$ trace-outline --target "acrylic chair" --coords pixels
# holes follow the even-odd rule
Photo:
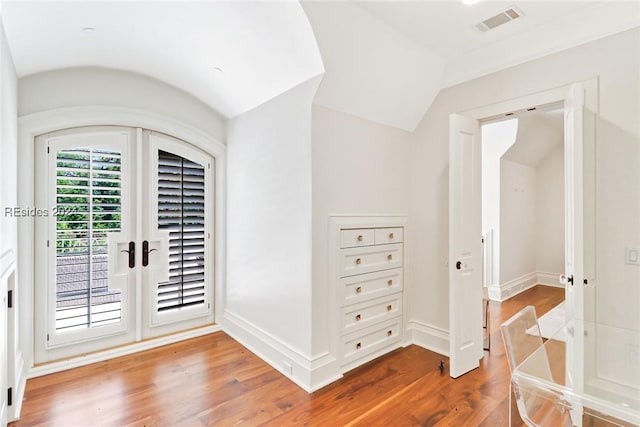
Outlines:
[[[552,380],[552,375],[549,361],[542,340],[534,306],[527,306],[501,325],[501,330],[509,365],[511,373],[518,366],[526,360],[529,372],[541,378]],[[509,411],[511,411],[512,394],[516,399],[518,411],[523,421],[529,426],[551,426],[568,427],[573,426],[570,413],[571,405],[567,400],[549,390],[525,383],[514,384],[510,380]],[[527,360],[531,357],[538,360]]]

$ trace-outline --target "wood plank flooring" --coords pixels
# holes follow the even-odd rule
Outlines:
[[[564,299],[564,290],[557,288],[537,286],[503,303],[491,302],[491,352],[486,352],[480,367],[456,380],[449,378],[447,370],[443,376],[437,368],[442,356],[413,345],[396,351],[347,373],[344,378],[309,395],[224,333],[218,333],[148,351],[30,380],[27,384],[21,419],[9,426],[172,426],[377,426],[508,426],[508,409],[509,371],[499,330],[499,324],[527,305],[535,305],[539,317]]]

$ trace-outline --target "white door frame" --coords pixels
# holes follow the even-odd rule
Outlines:
[[[584,194],[582,210],[583,220],[583,247],[584,271],[574,274],[574,283],[578,286],[583,286],[584,292],[585,310],[584,315],[588,318],[595,313],[595,304],[592,303],[596,279],[595,248],[595,174],[588,175],[590,179],[583,182]],[[533,106],[540,106],[564,101],[568,98],[573,84],[569,84],[560,87],[461,112],[459,114],[481,123],[493,120],[506,114],[525,110]],[[584,89],[583,141],[584,161],[584,169],[591,168],[595,171],[596,118],[598,111],[598,82],[597,77],[586,81],[580,82]],[[450,300],[449,305],[450,313],[460,309],[458,301]],[[449,264],[455,264],[456,260],[449,258]],[[481,217],[481,210],[475,213]],[[453,221],[449,212],[449,222]],[[482,328],[481,322],[476,327]],[[450,353],[452,359],[456,356]],[[479,138],[477,143],[482,143]],[[482,286],[481,281],[477,286]]]
[[[117,107],[97,106],[88,106],[56,109],[19,117],[18,172],[18,206],[31,207],[35,205],[35,136],[58,130],[77,127],[112,125],[151,129],[185,140],[213,156],[216,162],[215,175],[215,192],[216,196],[214,233],[215,293],[214,319],[215,325],[184,333],[142,342],[112,350],[92,354],[88,356],[34,367],[34,289],[35,265],[34,261],[35,245],[35,222],[33,218],[21,218],[18,222],[18,272],[20,279],[20,299],[18,303],[21,346],[28,378],[34,377],[119,356],[220,330],[225,299],[225,253],[226,241],[225,230],[226,146],[199,129],[170,117],[141,110]],[[17,400],[23,396],[13,396]]]

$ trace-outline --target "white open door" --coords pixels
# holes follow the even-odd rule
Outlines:
[[[461,115],[453,114],[450,117],[450,146],[449,207],[450,211],[449,238],[449,297],[450,301],[449,326],[450,376],[456,378],[479,366],[479,361],[483,355],[482,316],[481,221],[481,153],[480,126],[478,121]]]
[[[564,151],[565,197],[565,262],[566,316],[567,320],[576,319],[584,319],[584,282],[585,278],[584,253],[584,181],[583,146],[583,123],[584,89],[582,83],[576,83],[571,86],[564,103],[564,128],[565,132]]]
[[[582,83],[576,83],[571,86],[564,102],[564,113],[565,209],[565,296],[566,318],[568,323],[575,319],[584,319],[586,274],[585,273],[585,237],[590,236],[585,232],[590,220],[585,217],[585,198],[590,196],[586,193],[593,190],[586,182],[585,171],[590,172],[588,166],[585,170],[584,118],[585,92]],[[566,384],[579,392],[584,389],[585,364],[585,332],[582,322],[573,322],[568,329],[566,337]],[[571,413],[575,425],[582,426],[582,406],[580,401],[573,401]]]

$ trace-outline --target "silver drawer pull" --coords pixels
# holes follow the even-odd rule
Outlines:
[[[362,347],[362,343],[360,342],[359,341],[356,345],[356,349],[360,349]]]
[[[357,321],[360,321],[361,320],[361,316],[362,315],[358,314],[355,316],[355,320]]]
[[[361,258],[357,258],[355,261],[355,262],[357,265],[361,264],[362,260],[361,262]]]
[[[387,336],[392,336],[392,334],[393,334],[391,330],[390,330],[388,331],[387,332]]]
[[[357,292],[355,293],[360,293],[362,292],[362,288],[359,286],[358,286],[355,291]]]
[[[392,254],[389,254],[387,257],[388,260],[392,260],[393,257]]]
[[[387,305],[387,311],[391,311],[392,309],[392,305]]]
[[[363,235],[358,235],[357,237],[357,241],[360,242],[364,241],[363,240]]]
[[[394,239],[394,233],[392,232],[393,233],[389,233],[388,238],[390,239]]]

